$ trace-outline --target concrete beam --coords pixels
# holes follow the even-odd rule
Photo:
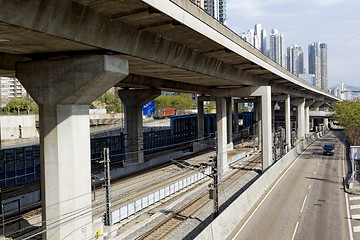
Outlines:
[[[305,104],[305,108],[307,108],[314,104],[315,102],[315,100],[311,99],[310,100],[306,100]]]
[[[81,56],[65,59],[31,61],[17,64],[16,76],[25,88],[39,105],[43,104],[50,105],[58,105],[75,104],[79,105],[91,103],[107,90],[112,87],[128,75],[128,64],[127,60],[123,60],[116,57],[104,55],[99,55],[95,56]],[[92,65],[92,68],[87,67]]]
[[[312,105],[313,108],[317,109],[325,103],[322,101],[315,101]]]
[[[235,104],[242,103],[253,103],[257,101],[254,99],[234,99],[234,104],[237,103]]]
[[[128,74],[128,66],[127,61],[112,57],[99,55],[66,59],[34,61],[18,63],[16,67],[16,76],[39,105],[40,135],[41,196],[42,204],[43,239],[88,239],[92,237],[92,216],[91,185],[89,104]]]
[[[155,88],[164,90],[169,91],[177,91],[181,90],[182,92],[195,93],[207,93],[209,90],[209,88],[204,86],[193,84],[168,80],[164,79],[156,78],[131,74],[130,75],[116,85],[116,86],[121,87],[139,87]]]
[[[8,73],[12,72],[12,75],[15,75],[15,68],[16,62],[21,62],[31,60],[30,58],[25,57],[21,55],[12,54],[6,53],[0,53],[0,67],[1,71],[3,71],[5,70],[10,72]]]
[[[216,101],[216,98],[211,96],[199,96],[198,99],[198,101]]]
[[[298,107],[299,105],[304,104],[305,104],[305,98],[291,98],[291,105],[294,106]]]
[[[214,97],[255,97],[260,96],[266,92],[264,89],[265,86],[261,86],[263,87],[253,87],[233,88],[213,89],[210,90],[210,95]]]
[[[271,97],[272,101],[284,101],[288,99],[289,95],[278,95],[274,96],[274,95]]]

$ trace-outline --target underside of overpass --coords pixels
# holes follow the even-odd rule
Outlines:
[[[159,90],[189,92],[215,97],[217,104],[217,127],[219,136],[217,144],[220,149],[219,159],[225,159],[228,122],[226,118],[230,116],[228,104],[226,98],[237,97],[256,102],[258,119],[261,130],[258,137],[262,140],[263,171],[271,165],[272,145],[271,117],[273,112],[271,101],[284,101],[287,132],[289,132],[290,104],[297,107],[297,119],[299,127],[299,137],[303,138],[308,128],[304,122],[308,117],[309,106],[338,101],[336,97],[316,88],[284,69],[247,43],[234,33],[188,0],[22,0],[14,1],[0,0],[0,76],[16,76],[40,107],[40,122],[43,217],[45,229],[50,221],[66,221],[60,218],[72,211],[79,211],[80,206],[91,206],[90,190],[89,153],[89,127],[84,124],[88,115],[88,105],[113,85],[124,88],[123,95],[136,96],[125,107],[130,116],[126,128],[130,135],[141,137],[139,123],[139,111],[144,99],[148,100],[159,94]],[[73,234],[73,238],[80,239],[91,235],[91,217],[88,213],[89,209],[84,208],[82,214],[87,219],[77,220],[58,231],[44,232],[44,238],[50,239],[52,235],[60,238]],[[81,186],[73,186],[71,182],[82,182]],[[220,161],[222,168],[226,168],[226,163]],[[72,167],[73,171],[69,171],[65,164]],[[67,206],[57,206],[65,202]],[[133,149],[141,149],[138,145]],[[136,158],[141,158],[141,152]],[[145,89],[148,94],[143,95]],[[127,90],[134,90],[132,94]]]
[[[0,13],[0,67],[2,76],[14,76],[15,63],[19,61],[63,58],[79,55],[110,54],[129,61],[129,77],[120,82],[117,86],[148,88],[206,93],[215,88],[236,88],[250,86],[272,86],[272,95],[287,94],[297,97],[305,97],[325,101],[333,101],[332,97],[290,73],[247,43],[229,29],[219,23],[205,12],[189,1],[180,0],[162,1],[146,1],[134,0],[116,1],[112,0],[70,1],[41,0],[35,1],[31,4],[26,1],[15,2],[2,0]]]

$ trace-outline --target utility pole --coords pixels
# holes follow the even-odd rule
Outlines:
[[[106,226],[110,226],[112,225],[111,210],[111,193],[110,189],[111,185],[110,178],[110,163],[109,152],[109,148],[105,148],[103,149],[104,167],[104,174],[105,178],[104,179],[105,195],[106,199],[106,212],[104,218],[104,223]]]

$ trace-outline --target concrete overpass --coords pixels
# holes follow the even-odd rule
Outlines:
[[[297,107],[298,137],[302,139],[309,130],[309,106],[331,103],[340,99],[314,87],[290,73],[245,42],[240,37],[187,0],[36,0],[30,2],[26,0],[12,1],[0,0],[0,75],[17,77],[40,106],[40,123],[43,217],[46,239],[58,239],[70,236],[74,239],[85,239],[92,235],[91,217],[90,156],[88,105],[111,87],[118,86],[125,88],[118,93],[125,104],[125,127],[132,143],[128,160],[137,163],[144,161],[141,146],[142,133],[141,128],[141,105],[161,94],[160,90],[191,92],[216,97],[219,159],[219,169],[226,170],[226,149],[231,142],[230,131],[231,98],[236,97],[255,102],[260,129],[259,134],[263,159],[263,172],[272,165],[272,116],[274,101],[285,101],[286,142],[290,148],[290,105]],[[199,115],[203,114],[202,104],[199,100]]]

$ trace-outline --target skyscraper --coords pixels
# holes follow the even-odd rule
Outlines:
[[[241,36],[241,38],[242,38],[253,46],[259,50],[263,53],[266,54],[267,49],[266,48],[266,30],[262,28],[261,24],[256,24],[255,27],[255,29],[249,29],[247,33],[243,33]]]
[[[321,69],[320,74],[321,72],[321,89],[326,90],[327,90],[327,44],[323,43],[321,43],[320,46],[320,53]]]
[[[298,76],[300,75],[298,74],[304,74],[304,65],[303,52],[303,48],[295,44],[287,48],[287,69],[292,73]]]
[[[284,38],[283,34],[281,34],[275,29],[273,29],[270,35],[270,45],[269,56],[272,60],[276,62],[280,65],[284,67],[285,67],[285,57],[284,42]]]
[[[309,59],[309,74],[314,74],[315,76],[315,86],[324,90],[328,89],[327,88],[327,46],[325,43],[315,42],[314,43],[309,45],[308,49]]]
[[[190,0],[202,8],[212,16],[221,22],[221,23],[226,24],[226,17],[227,19],[226,12],[226,0]]]

